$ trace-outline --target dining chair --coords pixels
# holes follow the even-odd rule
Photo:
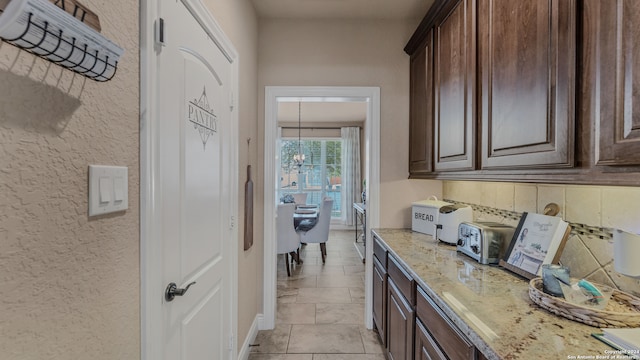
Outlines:
[[[296,204],[292,203],[287,203],[283,204],[279,204],[277,210],[276,228],[277,242],[277,254],[285,254],[285,263],[287,271],[287,275],[290,276],[289,253],[293,252],[297,253],[300,245],[300,235],[295,230],[293,217],[295,212]],[[295,257],[299,264],[299,255]],[[294,258],[292,254],[292,262]]]
[[[333,199],[329,198],[325,198],[320,206],[318,217],[316,224],[314,227],[307,231],[300,232],[300,242],[305,243],[319,243],[321,251],[323,264],[325,263],[326,255],[326,242],[328,241],[332,207],[333,205]]]
[[[307,198],[308,193],[293,193],[292,196],[293,194],[295,204],[299,204],[298,205],[302,204],[306,204]]]

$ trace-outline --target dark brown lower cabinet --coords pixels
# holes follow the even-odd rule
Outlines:
[[[373,272],[373,322],[385,347],[388,360],[486,360],[485,356],[478,351],[475,347],[423,289],[416,281],[400,259],[388,251],[378,238],[373,235],[374,243]]]
[[[387,330],[387,354],[389,360],[413,360],[413,339],[414,337],[413,330],[415,319],[415,314],[413,308],[398,289],[393,280],[389,277],[388,282],[388,292],[387,309],[388,313]]]
[[[378,258],[374,257],[373,276],[373,321],[383,345],[387,345],[386,333],[387,291],[387,272],[385,267],[380,262]]]
[[[431,353],[425,349],[425,353],[429,355],[434,354],[435,357],[423,357],[423,359],[445,359],[468,360],[474,360],[476,351],[475,347],[470,342],[457,328],[422,289],[418,286],[416,298],[416,324],[421,324],[425,332],[427,341],[432,340],[425,345],[435,348]],[[436,357],[443,354],[444,357]],[[440,353],[434,351],[439,349]],[[418,346],[415,350],[418,351]],[[415,357],[418,358],[418,353]]]

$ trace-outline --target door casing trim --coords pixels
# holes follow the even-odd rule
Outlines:
[[[379,226],[380,162],[380,87],[350,87],[340,86],[336,87],[316,86],[265,86],[264,189],[264,259],[263,314],[260,330],[273,329],[275,325],[277,290],[276,282],[277,276],[276,231],[275,227],[277,178],[276,165],[277,118],[278,102],[283,100],[292,101],[363,101],[367,103],[367,117],[365,121],[365,129],[364,144],[368,162],[365,168],[364,175],[367,180],[367,235],[373,227]],[[372,311],[372,283],[373,275],[371,266],[365,266],[365,324],[368,329],[373,328]],[[365,260],[367,264],[371,264],[373,254],[371,236],[367,236]]]

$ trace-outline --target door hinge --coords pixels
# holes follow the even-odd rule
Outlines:
[[[235,105],[235,99],[234,92],[232,91],[230,91],[229,100],[230,111],[233,112]]]
[[[233,350],[234,342],[234,336],[232,335],[229,336],[228,350],[231,351]]]
[[[234,216],[230,216],[230,220],[229,225],[231,230],[233,230],[235,227],[235,218]]]
[[[165,46],[165,26],[164,19],[162,18],[158,18],[155,22],[155,28],[154,32],[155,36],[155,40],[156,44],[161,46]]]

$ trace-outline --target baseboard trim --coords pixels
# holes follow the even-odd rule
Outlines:
[[[259,331],[262,327],[264,316],[261,314],[256,315],[256,316],[240,350],[238,357],[238,360],[248,360],[249,355],[251,351],[250,345],[254,342]]]

